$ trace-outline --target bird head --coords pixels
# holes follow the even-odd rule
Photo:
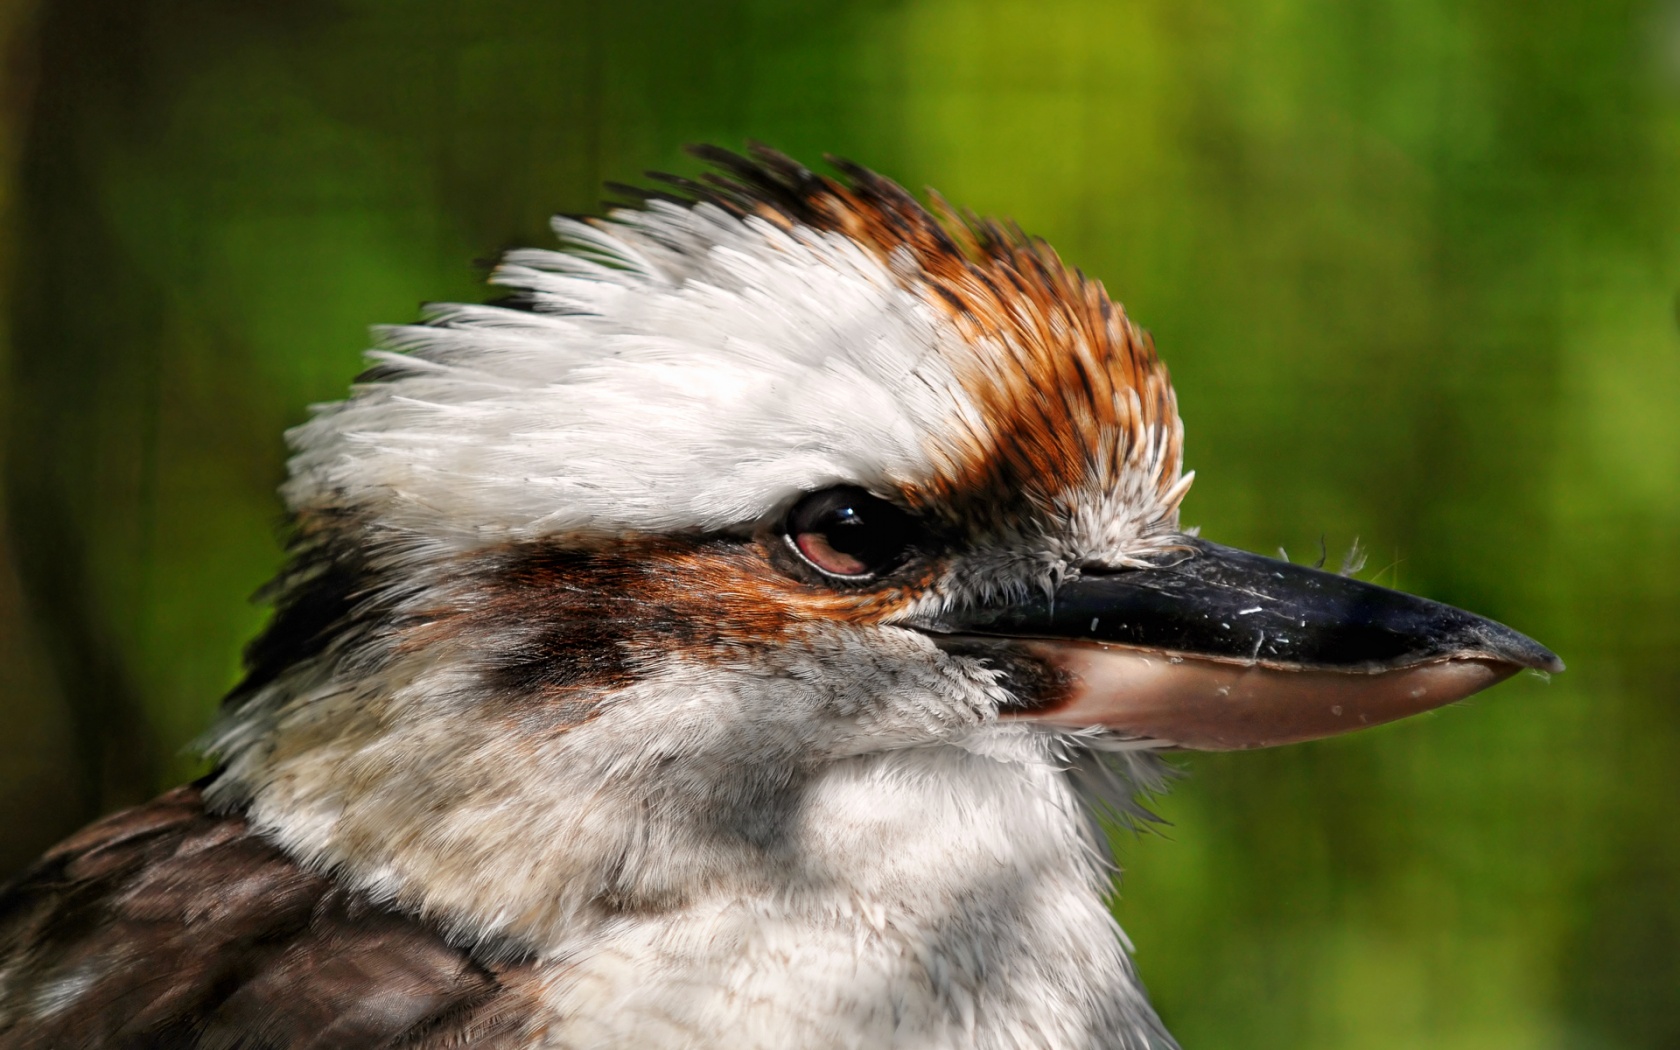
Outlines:
[[[1170,381],[1148,338],[1095,283],[1016,230],[919,203],[889,181],[854,166],[821,177],[776,154],[704,153],[719,169],[594,220],[557,220],[562,249],[509,253],[493,278],[515,294],[500,305],[435,307],[423,324],[387,329],[353,393],[295,430],[286,500],[296,528],[292,561],[271,591],[277,611],[208,745],[222,769],[210,792],[299,855],[377,894],[434,914],[467,940],[543,947],[583,921],[678,905],[720,885],[776,887],[844,866],[817,847],[814,794],[852,790],[858,822],[879,818],[904,783],[1016,768],[1054,779],[1070,741],[1135,756],[1160,748],[1248,748],[1329,735],[1449,703],[1523,668],[1557,666],[1538,644],[1482,618],[1344,577],[1221,548],[1181,528],[1182,430]],[[957,820],[978,819],[1017,787],[940,794]],[[874,777],[839,788],[848,768]]]

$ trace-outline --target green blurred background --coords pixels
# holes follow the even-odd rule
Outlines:
[[[1680,4],[1587,0],[1192,0],[790,3],[306,0],[0,2],[0,207],[5,475],[0,563],[0,875],[97,812],[143,799],[199,769],[189,750],[265,614],[247,598],[276,568],[283,429],[346,389],[372,322],[413,320],[420,300],[482,298],[482,262],[512,244],[549,244],[549,213],[595,209],[601,183],[657,167],[693,173],[682,143],[762,139],[806,159],[837,152],[1046,236],[1151,328],[1177,379],[1197,481],[1185,515],[1214,539],[1308,559],[1365,541],[1369,577],[1478,610],[1540,637],[1571,664],[1555,682],[1527,675],[1459,707],[1358,737],[1260,754],[1186,757],[1163,835],[1120,836],[1126,879],[1118,908],[1163,1016],[1193,1048],[1680,1048],[1680,248]]]

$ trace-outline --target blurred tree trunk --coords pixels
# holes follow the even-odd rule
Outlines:
[[[0,691],[7,730],[0,735],[0,866],[0,872],[10,872],[104,805],[96,771],[104,765],[95,755],[103,748],[94,714],[76,706],[77,696],[60,686],[59,663],[45,643],[53,628],[42,630],[45,610],[25,595],[24,578],[37,553],[28,542],[18,545],[9,470],[0,482]],[[12,380],[18,355],[10,309],[17,271],[26,261],[17,248],[22,222],[17,164],[29,132],[39,69],[39,7],[31,0],[0,2],[0,246],[0,358],[0,416],[8,422],[0,433],[0,455],[40,453],[22,427],[25,416]]]

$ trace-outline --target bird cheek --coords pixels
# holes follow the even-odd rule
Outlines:
[[[949,656],[972,661],[994,676],[1005,692],[998,704],[998,716],[1005,718],[1030,718],[1047,717],[1075,702],[1084,685],[1071,668],[1066,667],[1048,651],[1034,651],[1033,643],[992,638],[968,637],[942,639],[937,646]]]

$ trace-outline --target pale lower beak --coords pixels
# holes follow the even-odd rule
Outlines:
[[[1210,750],[1246,749],[1313,739],[1387,722],[1456,701],[1527,668],[1556,672],[1564,666],[1552,652],[1509,628],[1455,608],[1332,573],[1273,560],[1190,537],[1150,567],[1086,574],[1028,601],[963,609],[929,628],[943,647],[985,659],[999,670],[1019,701],[1006,714],[1074,729],[1093,727],[1168,746]]]

